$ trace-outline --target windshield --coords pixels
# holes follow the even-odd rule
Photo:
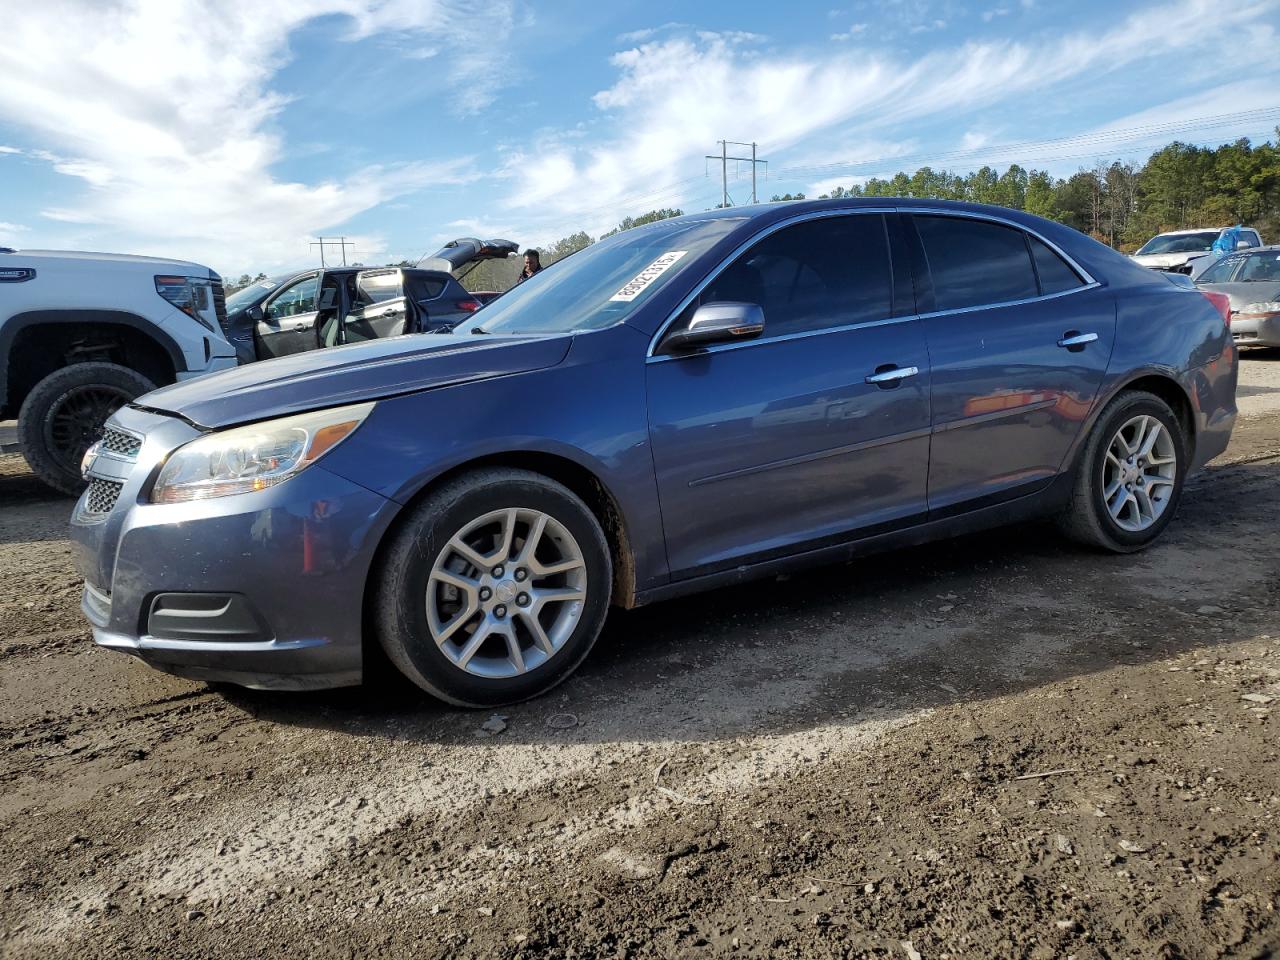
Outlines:
[[[281,283],[283,278],[270,278],[253,283],[226,298],[226,308],[228,312],[234,312],[262,301],[270,291],[274,289]]]
[[[475,329],[485,333],[558,333],[600,329],[620,323],[715,244],[742,223],[744,218],[717,217],[708,219],[667,221],[625,231],[557,262],[517,286],[483,309],[483,320]]]
[[[1138,251],[1136,255],[1171,254],[1209,251],[1221,231],[1204,231],[1190,234],[1165,234],[1154,237]]]

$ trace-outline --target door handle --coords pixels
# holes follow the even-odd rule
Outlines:
[[[1057,341],[1057,346],[1068,349],[1077,348],[1081,348],[1089,343],[1097,341],[1099,336],[1095,333],[1081,333],[1074,331],[1068,331],[1063,338]]]
[[[304,323],[298,323],[294,325],[294,330],[300,332],[305,330],[308,328],[308,324]]]
[[[895,384],[902,380],[918,375],[919,370],[916,366],[904,367],[889,366],[887,367],[877,368],[877,372],[864,378],[866,383],[882,386]]]

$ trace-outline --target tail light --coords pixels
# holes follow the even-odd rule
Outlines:
[[[455,307],[460,310],[470,313],[479,310],[482,305],[480,301],[471,299],[460,300],[455,302]]]
[[[1229,329],[1231,313],[1230,298],[1225,294],[1217,292],[1201,290],[1201,293],[1211,302],[1222,317],[1224,323]]]

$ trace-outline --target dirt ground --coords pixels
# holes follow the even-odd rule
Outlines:
[[[1190,482],[1180,516],[1157,547],[1141,555],[1113,558],[1068,547],[1046,526],[1024,526],[612,616],[600,644],[578,675],[547,698],[503,711],[505,730],[483,730],[491,715],[443,708],[396,684],[318,694],[258,694],[175,679],[90,644],[64,534],[71,503],[40,488],[16,457],[0,457],[0,955],[11,957],[890,957],[1260,958],[1280,955],[1280,743],[1280,353],[1245,359],[1239,427],[1229,453]]]

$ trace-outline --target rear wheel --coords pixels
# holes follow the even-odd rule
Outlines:
[[[84,362],[70,365],[41,379],[27,396],[20,409],[18,421],[19,442],[27,462],[38,477],[57,490],[75,496],[84,489],[85,484],[80,474],[80,463],[89,446],[101,438],[105,420],[120,407],[155,388],[151,381],[127,367],[105,362]]]
[[[1181,495],[1189,455],[1185,429],[1165,400],[1142,391],[1120,393],[1101,414],[1085,446],[1075,480],[1072,501],[1061,522],[1066,533],[1077,541],[1115,552],[1130,552],[1142,549],[1155,540],[1173,518]]]
[[[377,574],[374,617],[379,641],[393,663],[415,684],[446,702],[484,708],[518,701],[542,694],[567,677],[590,651],[603,625],[609,602],[612,573],[607,543],[595,517],[575,494],[548,478],[523,470],[493,469],[466,474],[443,487],[414,508],[390,540]]]

